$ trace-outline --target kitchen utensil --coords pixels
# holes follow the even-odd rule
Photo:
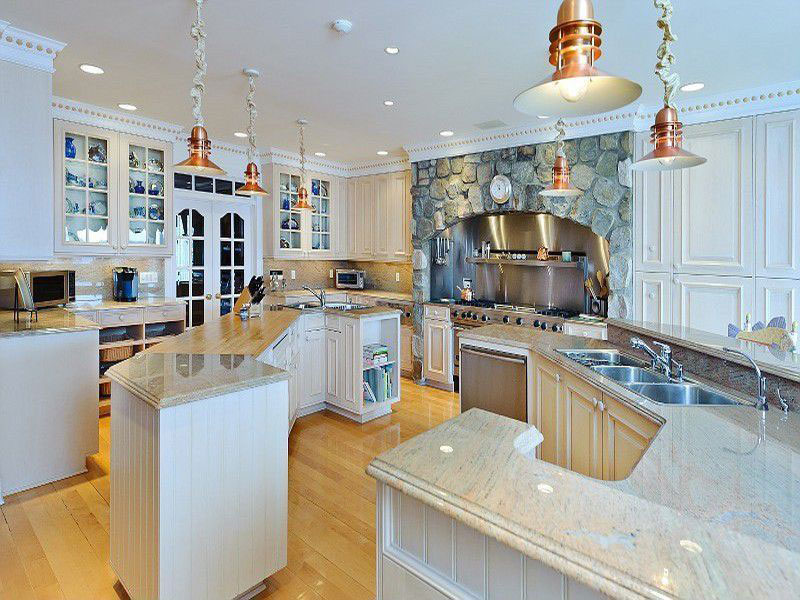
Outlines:
[[[590,293],[593,299],[593,300],[597,301],[598,297],[594,289],[594,286],[592,281],[590,277],[585,280],[585,286],[586,288]]]
[[[460,292],[461,296],[461,300],[469,302],[473,300],[473,290],[470,288],[461,288],[460,286],[456,286]]]

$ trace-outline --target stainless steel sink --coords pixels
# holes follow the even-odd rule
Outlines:
[[[708,388],[692,383],[631,383],[626,385],[631,390],[659,403],[677,405],[736,405],[740,403],[735,400]]]
[[[337,303],[326,303],[325,308],[347,311],[367,308],[366,305],[347,303]],[[298,302],[300,303],[287,304],[286,307],[301,310],[318,310],[322,308],[319,302]]]
[[[317,302],[300,302],[298,303],[289,304],[283,305],[287,307],[300,310],[313,309],[318,309],[322,306]]]
[[[665,375],[651,371],[641,367],[635,366],[604,365],[602,366],[591,366],[592,370],[615,381],[624,385],[639,383],[668,383],[669,381]]]
[[[561,354],[587,367],[606,366],[628,366],[643,367],[644,363],[629,357],[615,350],[597,350],[586,349],[582,350],[558,350]]]

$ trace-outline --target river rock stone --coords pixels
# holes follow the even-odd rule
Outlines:
[[[611,134],[601,135],[599,140],[600,150],[608,150],[615,149],[619,148],[619,138],[620,134],[616,133]]]
[[[449,158],[442,158],[437,160],[436,165],[436,173],[437,177],[446,177],[451,174],[450,163]]]
[[[625,288],[629,286],[631,282],[631,261],[629,257],[625,255],[615,254],[612,253],[609,262],[609,285],[611,289],[617,290]]]
[[[439,200],[443,200],[446,194],[445,189],[444,180],[440,179],[436,179],[432,182],[429,194],[431,198]]]
[[[622,161],[618,162],[617,169],[618,180],[621,185],[628,188],[632,188],[632,173],[631,166],[632,162],[629,156]]]
[[[480,187],[476,185],[472,185],[469,189],[467,198],[471,206],[474,213],[478,213],[482,212],[483,207],[483,203],[481,198],[481,194]]]
[[[498,160],[495,164],[495,169],[498,174],[509,175],[511,171],[512,166],[510,161],[506,160]],[[524,164],[522,163],[515,163],[518,164]]]
[[[596,168],[597,174],[602,177],[611,178],[618,175],[618,160],[616,151],[604,151],[600,156]]]
[[[603,208],[598,208],[594,213],[592,218],[591,227],[594,232],[602,237],[608,237],[614,222],[614,214],[610,211]]]
[[[521,146],[517,148],[517,154],[518,160],[520,159],[531,158],[535,156],[535,145],[524,145],[526,146]]]
[[[490,182],[494,174],[494,162],[481,162],[477,167],[477,179],[478,183],[482,185]]]
[[[446,192],[448,197],[452,199],[459,195],[461,191],[461,182],[457,180],[451,180],[446,186]]]
[[[625,190],[614,181],[602,177],[598,177],[595,182],[593,188],[593,195],[597,202],[603,206],[612,207],[617,205],[621,199]]]
[[[609,241],[611,254],[626,254],[632,246],[632,231],[630,226],[621,226],[614,229],[611,234]]]
[[[464,164],[464,157],[454,157],[450,159],[450,169],[453,174],[461,174]]]
[[[591,225],[594,213],[598,206],[594,200],[591,191],[586,191],[576,202],[572,212],[572,218],[577,222],[583,225]]]
[[[445,228],[445,215],[443,210],[438,210],[434,213],[433,224],[434,228],[437,232]]]
[[[463,183],[471,183],[477,181],[477,165],[470,163],[464,163],[461,174]]]
[[[464,163],[467,164],[477,164],[481,162],[481,158],[480,154],[468,154],[464,156]]]
[[[516,161],[511,167],[510,172],[512,181],[515,181],[525,185],[538,183],[538,179],[536,173],[536,168],[534,162],[530,161]]]
[[[599,151],[598,137],[581,138],[579,149],[579,160],[583,162],[589,162],[593,161],[597,158]]]
[[[556,148],[556,144],[552,142],[536,145],[535,161],[539,165],[545,164],[551,168],[555,162]]]
[[[590,188],[596,176],[596,171],[584,163],[579,163],[570,169],[570,182],[576,187],[582,190],[586,190]]]
[[[620,218],[623,222],[630,223],[631,221],[631,195],[629,190],[625,195],[625,197],[620,201],[619,208],[619,212]]]

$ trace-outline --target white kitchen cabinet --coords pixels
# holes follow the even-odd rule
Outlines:
[[[346,240],[346,258],[355,258],[358,253],[357,237],[356,233],[358,229],[357,214],[358,216],[357,193],[357,182],[355,178],[348,178],[346,181],[347,197]]]
[[[320,363],[320,358],[326,356],[326,331],[322,327],[305,331],[302,338],[303,342],[300,351],[302,366],[301,370],[302,374],[302,390],[300,394],[299,408],[304,409],[325,402],[326,394],[326,371]]]
[[[410,171],[392,172],[389,177],[388,210],[387,226],[388,252],[389,259],[400,261],[409,260],[412,252],[410,223],[412,210],[411,206],[410,181]]]
[[[755,184],[756,236],[756,276],[800,278],[800,111],[793,111],[756,116]]]
[[[353,218],[355,226],[355,250],[354,259],[369,260],[373,258],[374,223],[373,219],[375,199],[375,187],[374,177],[361,177],[356,181],[355,188],[356,199]]]
[[[409,325],[405,325],[401,327],[401,371],[403,375],[411,377],[413,373],[413,354],[412,349],[413,327]]]
[[[426,382],[431,383],[437,387],[452,389],[453,385],[453,333],[451,321],[431,318],[426,316],[424,322],[424,347],[423,376]]]
[[[341,402],[344,396],[343,385],[346,374],[343,345],[343,335],[341,331],[329,329],[326,332],[324,357],[325,355],[326,391],[325,399],[328,401]]]
[[[672,298],[671,277],[670,273],[661,273],[641,272],[636,274],[635,282],[635,312],[639,320],[660,324],[670,324],[672,320]]]
[[[787,327],[791,327],[792,322],[800,319],[800,307],[798,303],[800,299],[800,280],[792,279],[774,279],[757,277],[755,281],[755,313],[753,317],[753,322],[761,321],[766,325],[773,317],[782,317],[786,319]]]
[[[673,172],[674,214],[674,271],[681,273],[729,275],[751,275],[753,271],[754,241],[753,164],[753,119],[747,118],[713,123],[689,126],[684,129],[683,145],[686,150],[706,158],[708,162],[699,166]]]
[[[673,278],[673,325],[706,331],[726,336],[728,324],[741,325],[746,314],[754,312],[754,278],[745,277],[675,274]]]
[[[54,120],[55,249],[57,253],[95,255],[121,254],[167,256],[172,254],[172,198],[172,145],[153,139],[117,133],[106,129]]]
[[[672,260],[672,227],[673,175],[671,171],[655,172],[634,171],[634,202],[636,238],[635,258],[637,270],[654,271],[669,271]],[[636,135],[635,147],[636,159],[641,158],[653,148],[649,138],[649,132],[642,132]]]
[[[389,260],[389,236],[390,226],[389,221],[390,217],[389,212],[390,201],[389,196],[389,191],[390,177],[388,173],[374,176],[373,232],[374,230],[373,259],[383,261]]]

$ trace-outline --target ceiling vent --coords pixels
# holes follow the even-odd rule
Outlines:
[[[500,120],[494,119],[496,120],[492,120],[476,124],[475,125],[476,128],[484,130],[497,129],[497,128],[506,127],[507,125],[506,123]]]

